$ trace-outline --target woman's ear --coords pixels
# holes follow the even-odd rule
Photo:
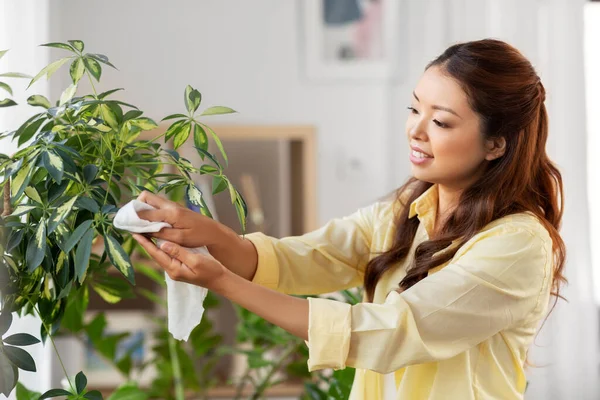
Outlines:
[[[486,160],[490,161],[494,160],[503,156],[506,150],[506,141],[504,137],[500,137],[486,140],[486,149],[487,153],[485,157]]]

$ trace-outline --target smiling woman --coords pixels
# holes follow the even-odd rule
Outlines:
[[[558,231],[562,216],[562,178],[545,151],[548,130],[544,88],[530,62],[518,50],[501,41],[490,39],[453,45],[429,65],[415,88],[406,125],[413,176],[398,192],[396,198],[371,205],[346,218],[334,219],[319,229],[301,236],[277,239],[258,232],[242,237],[223,225],[146,192],[139,197],[159,210],[140,217],[173,225],[153,236],[173,242],[156,247],[149,239],[135,236],[172,278],[204,286],[308,341],[310,370],[357,368],[350,399],[522,399],[526,387],[525,370],[527,351],[548,309],[551,292],[558,296],[565,254],[564,245]],[[287,294],[320,294],[362,285],[365,289],[364,302],[353,306],[335,300],[291,297]],[[190,253],[182,247],[207,246],[214,258]]]

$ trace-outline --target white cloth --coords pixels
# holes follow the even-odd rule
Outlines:
[[[203,304],[208,289],[187,283],[174,281],[165,273],[165,277],[167,285],[168,323],[168,329],[175,339],[187,341],[192,330],[200,323],[204,310]],[[153,222],[141,219],[138,215],[138,211],[156,209],[150,205],[138,200],[132,200],[118,211],[113,221],[113,225],[117,228],[137,233],[146,233],[157,232],[166,227],[172,227],[168,222]],[[206,247],[188,248],[190,252],[211,256]],[[160,246],[164,241],[157,238],[157,245]]]

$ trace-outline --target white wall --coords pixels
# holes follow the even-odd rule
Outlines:
[[[300,15],[301,2],[288,0],[233,0],[175,1],[141,0],[124,1],[108,0],[95,4],[73,0],[65,0],[51,10],[51,40],[83,39],[90,51],[105,53],[121,71],[106,71],[101,88],[125,87],[123,98],[137,105],[151,117],[158,118],[183,109],[183,91],[187,83],[199,89],[207,103],[228,105],[241,113],[232,117],[216,117],[215,122],[270,124],[312,124],[318,128],[318,200],[320,221],[350,213],[360,206],[367,204],[391,189],[385,155],[389,144],[385,136],[388,119],[386,104],[388,89],[382,84],[355,85],[351,83],[315,84],[304,76],[301,54]],[[60,88],[56,83],[51,85],[53,96],[58,96]],[[408,161],[403,168],[408,172]]]
[[[590,208],[590,220],[592,228],[591,243],[600,243],[600,211],[597,207],[600,203],[600,158],[596,156],[600,150],[600,123],[597,113],[600,108],[600,77],[597,72],[600,68],[600,3],[590,3],[586,5],[585,18],[585,40],[586,100],[588,139],[587,151],[589,200]],[[592,245],[592,258],[594,269],[595,302],[600,305],[600,248]]]

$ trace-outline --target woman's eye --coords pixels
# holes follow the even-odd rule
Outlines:
[[[443,128],[447,128],[448,126],[448,125],[444,123],[437,120],[433,120],[433,121],[438,127]]]
[[[406,108],[411,111],[412,114],[418,114],[418,111],[414,108],[410,106]]]

